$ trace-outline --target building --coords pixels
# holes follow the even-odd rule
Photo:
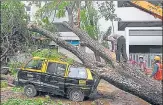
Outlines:
[[[121,17],[121,21],[117,22],[118,21],[114,21],[114,27],[115,33],[120,34],[126,37],[126,43],[127,49],[126,49],[128,57],[130,55],[132,55],[136,61],[137,59],[138,61],[138,57],[141,53],[142,54],[146,56],[146,60],[150,61],[149,63],[148,61],[148,66],[152,66],[151,65],[151,60],[156,53],[160,55],[162,50],[162,22],[160,19],[156,18],[152,15],[137,8],[127,3],[129,2],[126,1],[114,1],[115,7],[115,12],[120,19]],[[79,44],[80,39],[73,33],[60,24],[60,22],[64,21],[68,21],[68,17],[66,13],[66,17],[58,19],[56,18],[54,19],[55,24],[58,28],[58,29],[61,34],[61,38],[72,44],[77,45]],[[104,18],[102,18],[98,21],[101,25],[100,27],[101,31],[106,31],[109,25],[110,27],[111,23],[112,22],[107,21],[106,22]],[[31,6],[31,10],[29,13],[31,17],[31,21],[35,20],[34,19],[34,15],[37,9],[37,6],[33,5]],[[86,48],[85,47],[86,52],[91,53],[93,53],[90,49]],[[151,3],[156,4],[161,3],[158,1],[151,1]],[[65,52],[66,52],[65,49],[61,48],[60,47],[60,51]],[[44,5],[44,2],[43,4],[40,5]]]
[[[125,36],[127,41],[126,46],[127,44],[127,52],[129,57],[129,54],[132,55],[134,60],[138,61],[138,56],[140,55],[140,54],[145,56],[145,60],[147,60],[148,64],[147,62],[148,67],[151,67],[151,61],[154,57],[156,54],[161,55],[162,53],[162,23],[161,19],[156,18],[152,15],[128,4],[126,1],[118,1],[117,4],[116,12],[118,16],[119,17],[123,20],[119,22],[115,22],[117,33],[121,34]],[[149,2],[156,5],[161,2],[157,1],[147,1]],[[135,55],[139,55],[137,56]]]

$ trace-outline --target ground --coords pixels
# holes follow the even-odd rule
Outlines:
[[[98,93],[95,97],[94,95],[94,99],[88,99],[82,102],[73,102],[65,98],[58,96],[50,96],[50,98],[54,101],[59,101],[57,100],[63,101],[61,102],[65,104],[63,105],[150,105],[150,104],[137,97],[123,91],[118,89],[112,85],[107,83],[106,81],[102,80],[101,80],[98,87],[97,86]],[[1,102],[7,101],[9,98],[13,97],[27,99],[27,97],[22,93],[24,92],[16,92],[12,90],[12,87],[8,87],[6,88],[2,88],[1,91]],[[41,95],[36,97],[34,98],[45,98],[45,95]]]

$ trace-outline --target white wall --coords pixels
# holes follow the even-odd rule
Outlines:
[[[148,13],[134,7],[119,7],[121,8],[117,8],[115,12],[118,16],[119,17],[123,20],[121,21],[162,21],[160,19],[156,18],[152,15],[151,15]]]
[[[162,28],[160,27],[126,27],[125,31],[126,39],[126,49],[128,57],[129,55],[129,45],[162,45],[162,36],[130,36],[129,33],[130,30],[160,30],[161,32]]]
[[[156,19],[153,15],[149,15],[151,14],[145,12],[141,10],[136,8],[137,7],[120,7],[116,6],[118,5],[117,3],[119,2],[115,1],[114,0],[115,8],[115,15],[116,13],[118,17],[122,19],[122,21],[136,21],[134,22],[139,21],[143,21],[141,22],[148,21],[160,21],[161,23],[161,20],[157,18]],[[100,28],[102,31],[106,31],[109,26],[111,26],[111,22],[107,21],[106,22],[104,18],[103,18],[101,19],[100,19],[99,23],[101,24]],[[116,21],[115,20],[114,25],[115,33],[120,34],[125,36],[125,31],[118,31],[118,22]]]
[[[60,32],[61,39],[66,40],[80,40],[78,36],[75,36],[77,35],[72,32]]]

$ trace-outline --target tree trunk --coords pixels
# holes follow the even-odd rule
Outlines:
[[[73,13],[73,9],[75,5],[76,2],[74,1],[71,6],[67,6],[66,9],[68,13],[68,19],[71,26],[71,28],[74,24]]]
[[[113,20],[110,22],[112,22],[112,26],[113,32],[114,34],[114,27]]]
[[[99,53],[94,52],[96,60],[96,61],[101,62],[101,59],[99,55],[97,54]]]
[[[71,30],[82,40],[84,40],[84,43],[82,43],[86,45],[85,46],[89,47],[91,50],[95,52],[99,55],[110,64],[114,67],[115,61],[113,59],[113,57],[112,57],[110,52],[109,49],[105,48],[105,47],[98,43],[99,42],[94,40],[90,37],[89,36],[85,31],[84,31],[76,27],[71,27],[67,22],[63,22],[63,26],[64,25]]]
[[[69,24],[65,23],[63,24],[68,27],[70,29],[82,40],[84,40],[84,44],[88,47],[93,51],[96,52],[104,59],[112,65],[115,65],[112,67],[107,66],[104,68],[98,68],[100,67],[93,68],[92,67],[96,66],[95,61],[92,61],[89,56],[85,53],[77,49],[75,49],[75,47],[67,43],[59,38],[54,34],[50,32],[35,25],[30,24],[28,27],[31,30],[39,33],[44,35],[45,36],[50,38],[60,46],[63,47],[76,55],[86,66],[91,68],[95,71],[105,80],[117,87],[123,90],[139,97],[152,104],[158,105],[162,105],[162,91],[161,82],[156,81],[149,78],[143,74],[138,70],[127,64],[122,64],[124,63],[117,64],[113,59],[110,53],[110,51],[96,41],[89,37],[87,33],[82,30],[81,30],[76,27],[74,27],[72,28]]]

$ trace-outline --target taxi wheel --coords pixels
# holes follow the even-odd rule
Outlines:
[[[27,97],[33,97],[37,95],[37,91],[34,86],[29,84],[30,85],[26,85],[24,88],[24,92]]]
[[[73,101],[77,101],[77,102],[85,100],[84,99],[84,95],[82,91],[80,90],[74,89],[70,91],[69,94],[69,99]]]

